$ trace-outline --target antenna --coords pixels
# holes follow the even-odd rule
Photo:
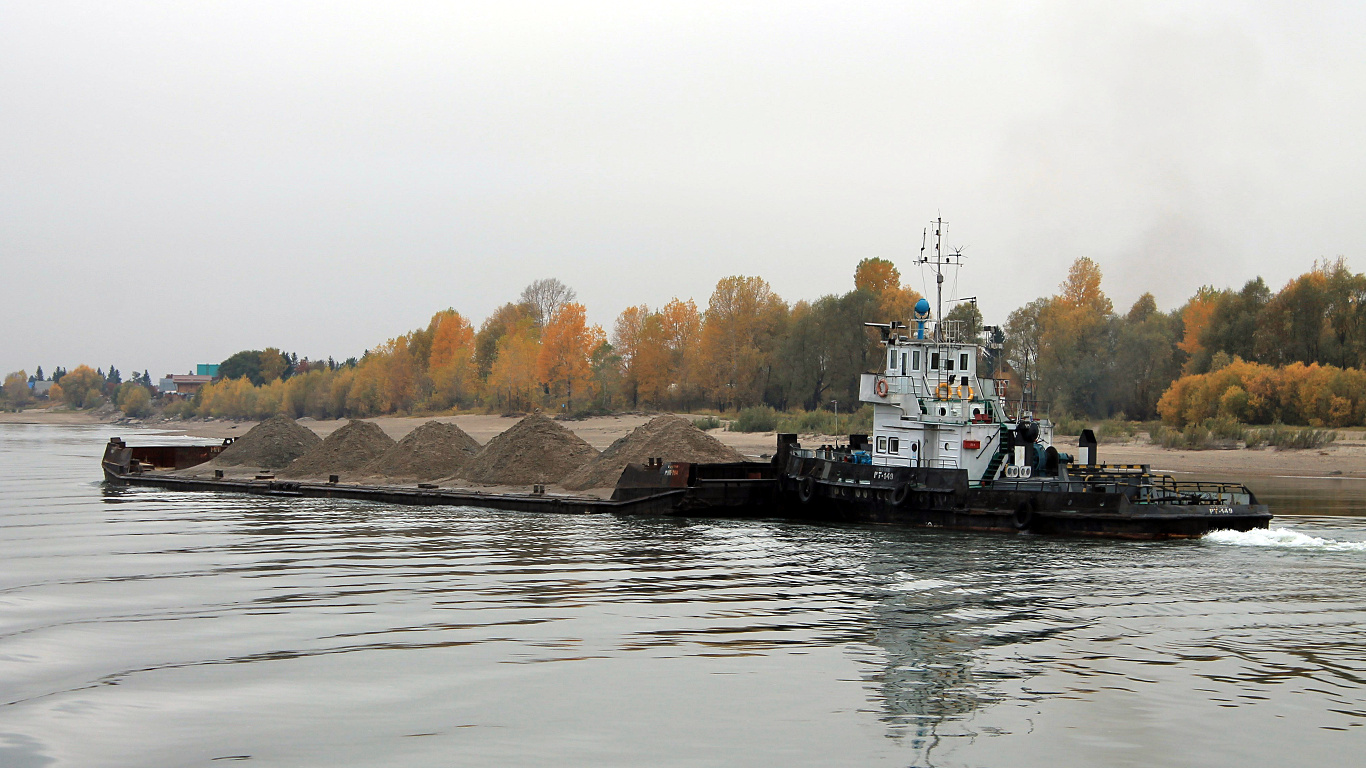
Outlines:
[[[947,266],[958,267],[962,266],[963,248],[956,248],[952,254],[948,256],[944,255],[942,246],[944,223],[941,216],[932,222],[935,229],[935,238],[933,255],[929,257],[925,256],[925,247],[922,243],[922,251],[919,263],[932,265],[935,271],[937,296],[935,319],[935,336],[938,341],[943,341],[942,324],[943,284],[944,280],[943,267]]]

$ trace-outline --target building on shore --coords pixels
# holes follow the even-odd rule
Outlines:
[[[167,374],[158,382],[158,392],[164,395],[175,394],[187,397],[191,397],[195,394],[205,385],[211,382],[214,377],[209,375],[189,374]]]

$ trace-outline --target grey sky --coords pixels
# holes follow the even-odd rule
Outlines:
[[[717,279],[734,274],[762,275],[789,302],[849,289],[854,263],[868,255],[894,259],[914,286],[921,228],[939,212],[950,222],[948,242],[971,256],[958,293],[978,295],[989,322],[1058,285],[1075,256],[1096,258],[1118,309],[1149,289],[1170,309],[1203,283],[1234,287],[1261,273],[1275,289],[1322,257],[1345,256],[1357,271],[1366,234],[1366,5],[1287,3],[985,3],[545,4],[237,3],[0,3],[0,310],[6,330],[0,370],[84,363],[166,373],[269,344],[310,356],[355,355],[450,305],[477,322],[535,278],[556,276],[576,288],[592,319],[607,327],[623,306],[692,296],[703,308]]]

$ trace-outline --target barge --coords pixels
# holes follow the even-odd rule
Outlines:
[[[1154,539],[1199,537],[1213,530],[1267,528],[1273,515],[1239,482],[1182,482],[1142,465],[1109,465],[1098,462],[1096,436],[1086,429],[1079,438],[1077,457],[1056,450],[1052,424],[1023,393],[1017,402],[1008,397],[1010,381],[980,367],[993,356],[973,329],[942,317],[943,267],[962,265],[958,256],[943,257],[940,220],[931,257],[922,253],[919,264],[933,267],[939,292],[936,312],[923,297],[914,308],[914,329],[900,321],[864,324],[878,331],[884,352],[879,370],[861,375],[859,399],[873,408],[872,435],[849,435],[846,443],[803,448],[792,434],[779,434],[773,460],[766,462],[688,463],[654,460],[624,468],[610,498],[547,493],[543,485],[525,493],[498,493],[421,484],[415,486],[342,484],[334,474],[327,482],[285,481],[264,474],[251,479],[191,478],[167,472],[210,461],[223,446],[131,447],[113,437],[101,461],[107,482],[192,491],[220,491],[284,497],[324,497],[426,505],[460,505],[533,512],[762,517],[825,522],[891,524],[963,530]]]

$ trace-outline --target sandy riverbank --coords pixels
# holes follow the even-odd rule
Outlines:
[[[1163,471],[1223,475],[1233,478],[1247,475],[1366,478],[1366,435],[1357,430],[1339,430],[1339,441],[1320,449],[1292,450],[1259,449],[1194,451],[1165,449],[1142,440],[1100,446],[1100,460],[1111,463],[1146,464]],[[117,421],[88,412],[56,410],[31,410],[20,413],[0,413],[0,424],[13,423],[75,425],[108,424],[114,436],[121,427],[158,429],[173,434],[215,439],[238,436],[249,430],[257,422],[220,420],[179,420]],[[382,416],[369,419],[397,441],[428,420],[454,423],[483,444],[516,423],[517,418],[480,414],[462,414],[453,416],[423,417]],[[636,414],[595,417],[563,424],[600,451],[657,414]],[[753,458],[766,457],[774,451],[775,433],[735,433],[712,429],[710,433],[725,444]],[[316,420],[305,418],[299,422],[324,437],[346,424],[346,420]],[[834,442],[833,436],[802,436],[803,444],[812,445]],[[1076,438],[1060,437],[1058,449],[1075,454]]]

